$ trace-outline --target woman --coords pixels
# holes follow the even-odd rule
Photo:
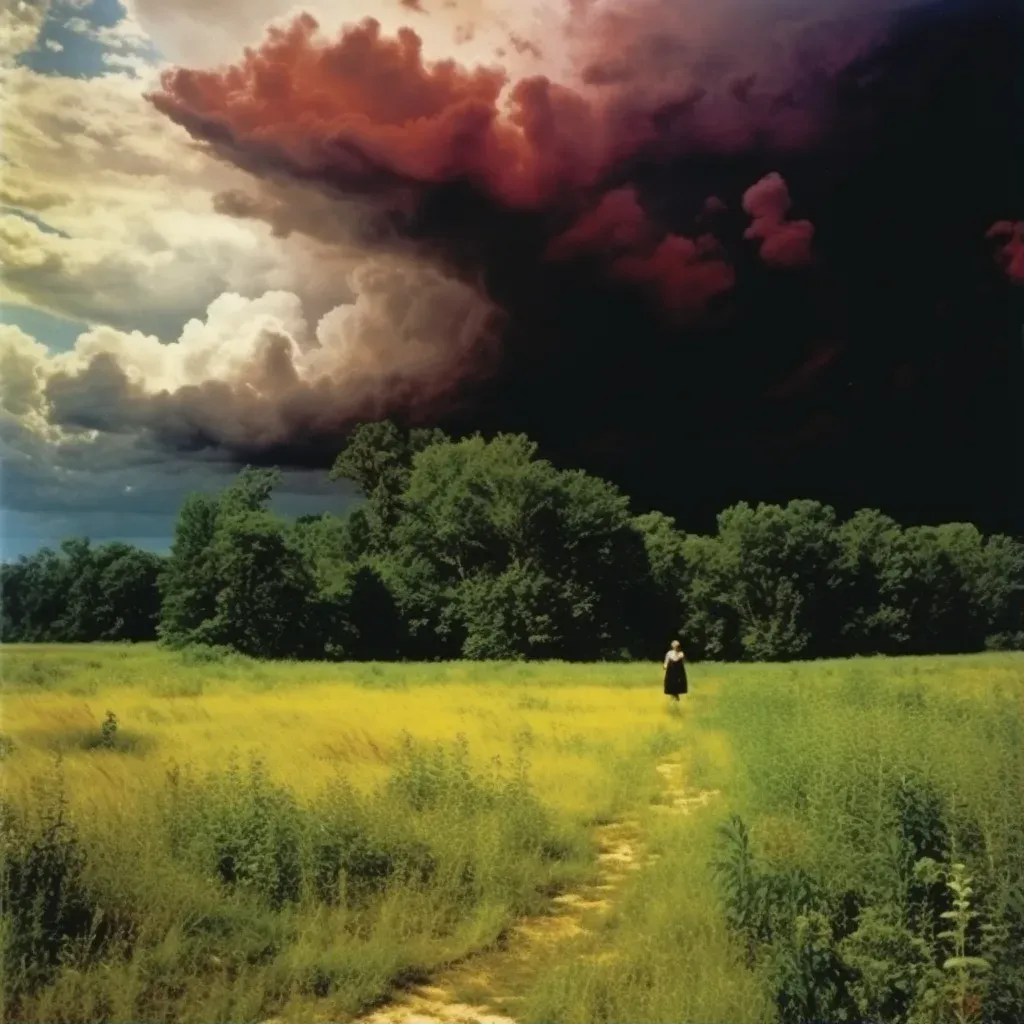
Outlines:
[[[679,701],[679,695],[688,693],[688,684],[685,666],[685,657],[678,640],[673,640],[664,659],[664,692],[675,700]]]

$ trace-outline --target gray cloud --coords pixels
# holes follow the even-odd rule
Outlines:
[[[298,297],[281,291],[253,300],[226,294],[210,305],[205,321],[192,320],[175,343],[163,344],[151,336],[100,328],[81,335],[72,352],[53,355],[18,328],[0,330],[0,367],[9,366],[0,395],[8,430],[19,429],[50,444],[58,436],[66,456],[79,445],[94,458],[120,444],[169,453],[212,452],[247,457],[275,447],[338,438],[353,422],[402,410],[425,411],[447,401],[452,385],[486,366],[495,312],[474,290],[429,266],[388,258],[362,264],[345,282],[355,299],[329,311],[311,328]]]

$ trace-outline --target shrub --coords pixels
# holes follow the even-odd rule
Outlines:
[[[2,956],[4,967],[5,1003],[14,994],[33,991],[51,979],[60,960],[72,942],[93,937],[93,926],[97,916],[84,883],[85,855],[78,832],[69,819],[62,778],[58,775],[53,786],[41,788],[32,813],[19,813],[7,802],[0,803],[0,917],[2,921]]]
[[[246,774],[233,762],[225,770],[196,780],[188,771],[173,770],[169,777],[171,798],[167,805],[166,825],[172,854],[195,866],[204,876],[216,878],[228,888],[238,887],[253,893],[270,907],[278,910],[284,903],[297,901],[300,895],[302,816],[290,792],[271,783],[261,762],[255,759]]]

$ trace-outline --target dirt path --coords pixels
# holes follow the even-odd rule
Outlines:
[[[357,1024],[516,1024],[515,1007],[520,998],[515,995],[523,986],[555,945],[588,931],[613,904],[619,890],[631,871],[639,870],[656,858],[645,850],[640,821],[626,820],[597,827],[599,873],[596,882],[555,898],[552,914],[521,919],[498,947],[474,956],[438,975],[433,984],[417,987],[398,995],[393,1002],[361,1019]],[[664,813],[685,814],[708,803],[718,792],[689,790],[683,784],[681,764],[667,759],[656,767],[664,782],[665,803],[654,806]]]

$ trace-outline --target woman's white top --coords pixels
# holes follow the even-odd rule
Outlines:
[[[679,661],[684,659],[684,655],[682,651],[678,651],[674,649],[670,649],[667,653],[664,660],[664,667],[667,667],[669,663]]]

